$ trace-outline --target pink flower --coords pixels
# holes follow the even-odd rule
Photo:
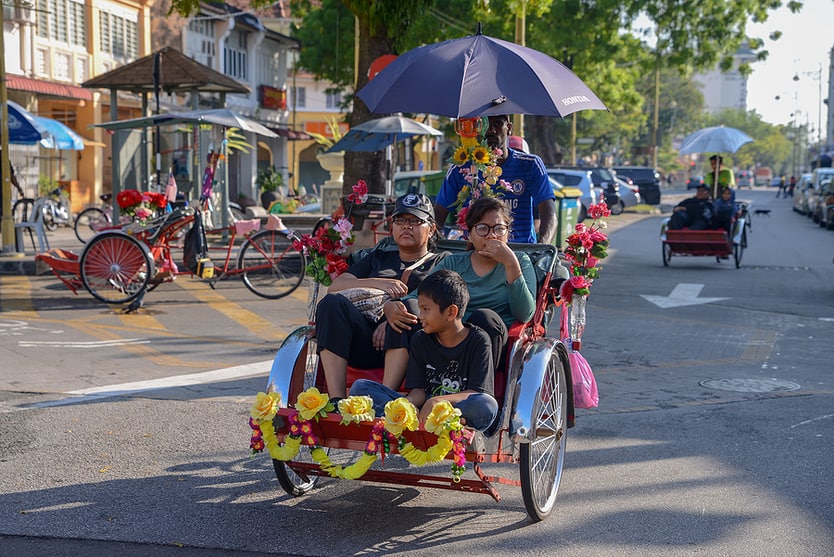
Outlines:
[[[342,218],[334,225],[334,229],[339,233],[342,240],[345,241],[352,236],[352,231],[353,225],[348,219]]]
[[[468,206],[461,208],[458,214],[456,224],[463,230],[468,230],[466,223],[466,216],[470,207]]]
[[[607,241],[607,236],[603,233],[595,229],[590,232],[590,239],[595,243],[599,243]]]
[[[603,203],[594,204],[588,207],[588,216],[595,220],[604,217],[610,216],[610,211],[607,206]]]
[[[592,284],[585,278],[587,277],[580,275],[572,276],[568,281],[573,289],[578,290],[584,288],[589,288]]]
[[[368,191],[367,183],[363,180],[359,180],[357,183],[352,186],[352,193],[348,195],[348,200],[352,202],[357,205],[364,203],[367,199]]]

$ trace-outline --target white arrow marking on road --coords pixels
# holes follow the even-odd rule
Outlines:
[[[641,297],[663,309],[675,307],[703,304],[720,301],[728,299],[719,297],[711,298],[699,298],[698,296],[705,285],[699,284],[679,283],[672,291],[668,297],[649,295],[641,295]]]

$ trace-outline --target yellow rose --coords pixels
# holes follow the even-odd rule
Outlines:
[[[351,422],[372,421],[375,417],[375,412],[373,408],[373,400],[368,396],[351,396],[338,402],[338,409],[342,416],[342,423],[346,424]]]
[[[431,412],[426,418],[425,429],[437,435],[441,434],[443,430],[447,428],[447,423],[451,425],[458,421],[462,411],[453,407],[449,402],[444,400],[434,405]]]
[[[257,421],[266,420],[271,420],[276,414],[281,398],[279,392],[272,392],[268,393],[260,392],[256,395],[256,400],[252,406],[250,416]]]
[[[395,436],[400,436],[405,428],[414,432],[418,426],[417,409],[407,398],[401,397],[385,404],[385,429]]]
[[[299,394],[294,408],[298,411],[300,417],[304,420],[310,420],[324,408],[329,403],[329,396],[325,393],[320,393],[316,387],[312,387],[307,390]]]

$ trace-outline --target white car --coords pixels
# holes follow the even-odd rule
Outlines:
[[[591,177],[590,170],[548,169],[547,170],[548,176],[563,186],[578,188],[581,192],[580,201],[581,205],[579,215],[578,222],[582,222],[586,218],[588,209],[590,205],[597,203],[597,195]],[[558,189],[554,186],[554,190]]]

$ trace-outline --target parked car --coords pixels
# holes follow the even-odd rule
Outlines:
[[[651,167],[627,166],[613,167],[613,169],[618,176],[628,176],[639,188],[642,202],[652,205],[659,205],[661,201],[660,182],[660,175],[656,169]]]
[[[826,209],[826,201],[834,189],[832,185],[832,180],[834,180],[834,168],[818,168],[813,171],[811,181],[814,193],[808,197],[808,214],[815,223],[821,223],[822,214]]]
[[[752,177],[749,171],[744,170],[740,170],[735,174],[736,182],[736,186],[738,189],[745,188],[752,189],[752,183],[753,185]]]
[[[428,196],[433,200],[439,191],[445,177],[445,172],[434,170],[432,171],[411,171],[397,172],[394,176],[394,197],[398,197],[410,193],[421,193]]]
[[[639,191],[639,187],[624,178],[617,177],[615,178],[619,185],[619,190],[620,204],[623,209],[641,204],[642,202]]]
[[[577,167],[579,166],[557,166],[552,168],[557,169],[586,171],[590,171],[592,181],[596,190],[596,195],[598,200],[603,200],[612,212],[612,214],[619,214],[621,211],[619,196],[619,185],[616,181],[615,175],[608,168],[599,166]]]
[[[578,221],[581,222],[586,218],[589,206],[597,202],[597,196],[593,183],[590,170],[576,170],[548,168],[546,173],[557,182],[565,186],[578,188],[581,192],[580,201],[581,204]]]
[[[702,176],[691,176],[687,181],[687,190],[696,189],[701,186],[705,184],[704,177]]]
[[[822,179],[820,192],[818,196],[817,207],[817,211],[819,215],[819,225],[830,230],[834,229],[834,180],[834,176],[829,175],[828,180]]]
[[[794,190],[793,201],[793,210],[801,214],[809,215],[808,200],[810,196],[814,194],[814,190],[811,183],[812,173],[806,173],[801,175]]]

